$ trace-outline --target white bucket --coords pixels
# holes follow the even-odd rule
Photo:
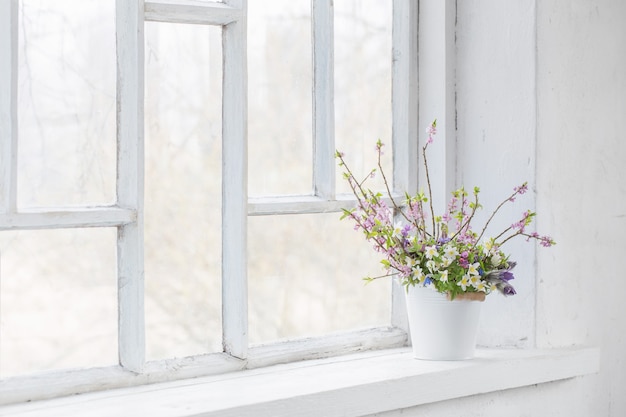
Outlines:
[[[415,358],[429,360],[460,360],[472,358],[475,354],[476,338],[482,301],[466,299],[458,297],[451,302],[446,295],[438,292],[432,287],[410,287],[406,295],[407,309],[413,353]]]

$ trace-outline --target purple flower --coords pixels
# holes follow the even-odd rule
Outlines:
[[[508,296],[517,294],[516,293],[516,292],[512,285],[508,284],[507,282],[501,281],[495,284],[498,291],[500,291],[503,295]]]
[[[514,275],[508,270],[504,270],[500,275],[500,279],[506,282],[510,281],[510,280],[514,279]]]
[[[515,289],[510,285],[506,285],[502,290],[502,293],[506,296],[515,295],[516,293]]]

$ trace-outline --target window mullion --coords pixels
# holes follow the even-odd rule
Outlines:
[[[392,134],[394,178],[393,187],[395,192],[414,194],[418,187],[418,101],[417,97],[418,87],[418,3],[412,0],[393,0],[392,44]],[[394,281],[392,292],[392,324],[408,331],[404,299],[404,289]]]
[[[222,133],[223,137],[222,206],[222,296],[223,346],[226,353],[238,358],[246,358],[248,345],[247,288],[247,91],[246,0],[226,0],[225,4],[242,10],[242,19],[224,26],[223,31],[223,120]]]
[[[334,131],[335,127],[334,116],[334,21],[333,2],[329,0],[312,0],[313,66],[313,81],[314,85],[313,102],[313,145],[314,149],[313,156],[313,186],[315,195],[330,200],[335,198],[335,167],[334,156],[335,148]]]
[[[143,254],[143,201],[144,179],[144,137],[143,133],[144,121],[143,107],[144,93],[144,21],[143,16],[144,4],[143,0],[132,1],[116,0],[117,87],[117,198],[119,207],[137,210],[135,222],[118,227],[118,307],[119,321],[118,328],[120,364],[129,370],[140,372],[143,368],[145,360],[144,277]]]
[[[16,211],[16,201],[17,175],[16,171],[17,161],[17,49],[18,43],[17,34],[18,12],[17,14],[18,0],[7,0],[0,3],[0,91],[4,92],[0,96],[0,213],[8,213]]]

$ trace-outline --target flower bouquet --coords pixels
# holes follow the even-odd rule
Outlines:
[[[375,251],[383,255],[382,263],[388,273],[379,277],[365,277],[367,281],[394,274],[407,289],[412,286],[427,286],[447,295],[452,300],[461,295],[482,297],[496,291],[508,296],[516,293],[511,281],[514,277],[512,271],[516,264],[502,249],[506,242],[518,237],[537,241],[544,247],[555,245],[553,238],[526,231],[536,214],[526,210],[516,221],[494,236],[485,236],[489,224],[502,207],[528,191],[527,183],[518,186],[495,208],[482,227],[474,229],[472,222],[477,211],[482,207],[479,200],[480,189],[476,186],[471,194],[462,187],[454,191],[444,213],[436,215],[433,209],[432,195],[427,156],[427,149],[436,134],[436,120],[428,128],[428,138],[421,151],[426,175],[427,192],[420,191],[414,196],[406,194],[403,204],[398,204],[393,197],[380,162],[384,144],[379,140],[376,145],[378,156],[378,169],[373,168],[364,179],[357,179],[348,166],[342,152],[336,151],[336,157],[357,200],[356,208],[343,210],[342,219],[349,218],[355,222],[355,229],[362,231],[366,239],[372,243]],[[388,198],[365,187],[366,180],[379,170],[382,175]]]

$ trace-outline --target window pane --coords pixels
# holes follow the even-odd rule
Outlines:
[[[335,10],[335,95],[336,147],[347,154],[347,161],[350,167],[358,178],[364,178],[371,169],[376,167],[377,155],[374,149],[378,138],[385,144],[382,162],[389,181],[392,177],[391,120],[391,56],[392,2],[385,0],[336,0],[334,4]],[[339,169],[338,169],[337,192],[351,192]],[[369,188],[383,190],[382,176],[378,175],[369,182]]]
[[[40,231],[0,232],[0,376],[5,377],[33,372],[64,368],[117,365],[117,293],[116,270],[116,230],[108,229],[75,229]]]
[[[290,194],[312,194],[312,105],[311,97],[312,77],[310,0],[267,0],[248,2],[249,134],[249,192],[251,196]]]
[[[110,0],[67,0],[57,1],[23,0],[19,9],[19,26],[18,120],[19,126],[18,167],[18,205],[23,206],[57,206],[111,203],[115,201],[115,125],[116,103],[115,19],[115,2]]]
[[[193,25],[146,23],[146,78],[145,111],[146,118],[145,261],[147,359],[185,356],[221,350],[221,53],[221,28]]]
[[[361,278],[368,275],[377,276],[382,273],[382,268],[369,245],[348,221],[339,221],[339,213],[316,215],[294,215],[249,217],[249,255],[250,339],[253,344],[281,339],[322,335],[337,331],[348,330],[389,324],[390,310],[390,281],[385,278],[365,286]]]

